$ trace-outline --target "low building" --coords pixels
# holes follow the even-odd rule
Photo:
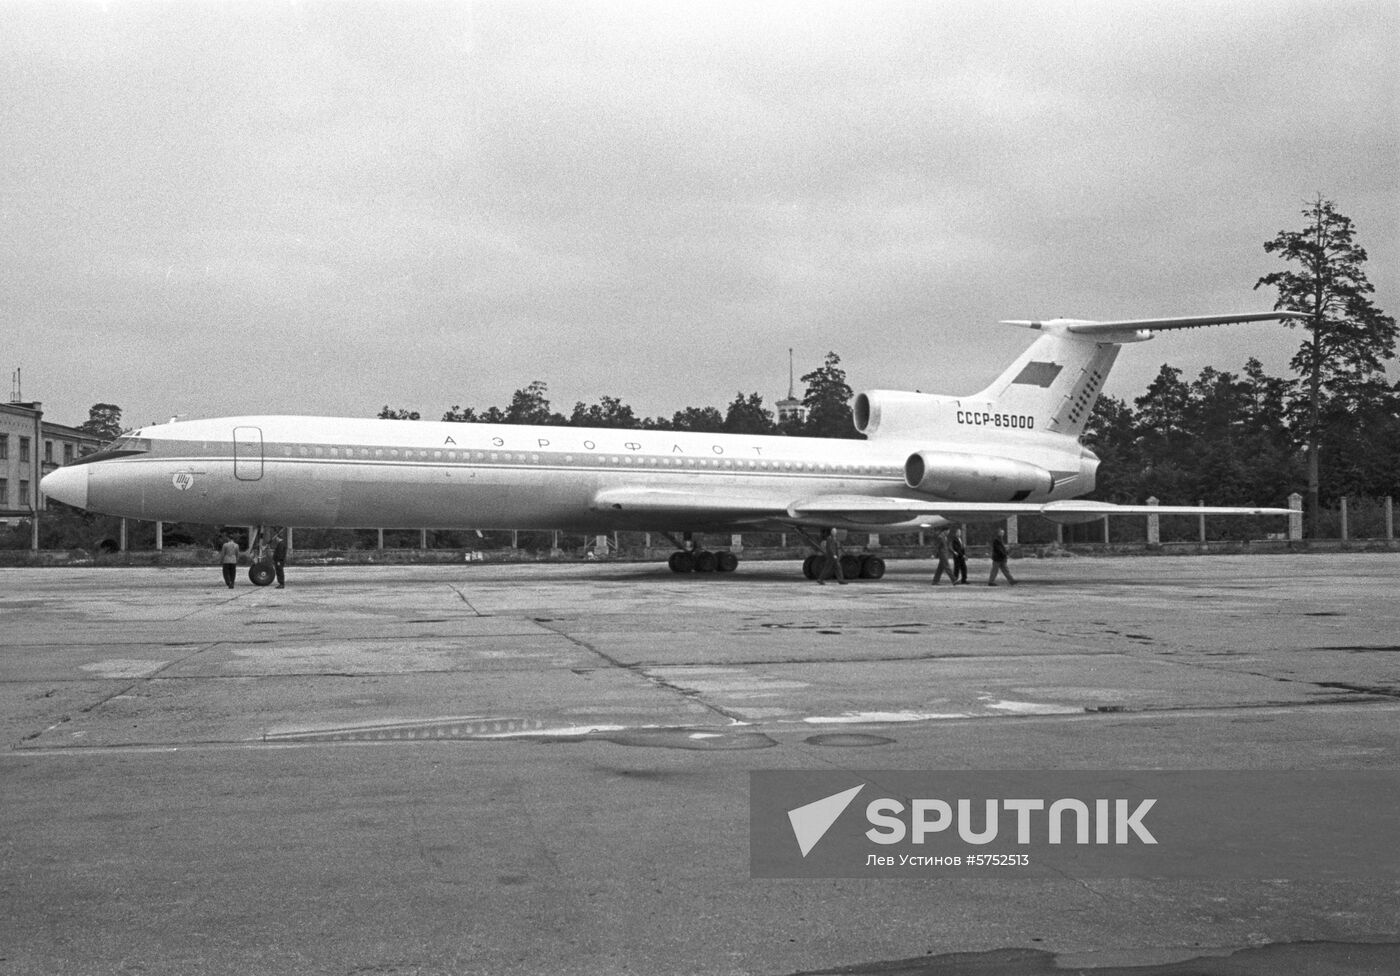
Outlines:
[[[39,481],[47,473],[101,448],[103,439],[78,428],[44,421],[42,403],[36,402],[0,402],[0,522],[10,526],[45,508],[45,501],[39,489]]]

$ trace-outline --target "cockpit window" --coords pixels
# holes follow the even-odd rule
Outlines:
[[[96,452],[77,458],[72,464],[84,464],[98,462],[150,452],[153,444],[149,438],[139,437],[132,435],[122,435]]]
[[[123,435],[104,447],[103,451],[121,452],[148,451],[152,448],[150,439],[131,435]]]

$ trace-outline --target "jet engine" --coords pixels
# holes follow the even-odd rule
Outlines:
[[[860,393],[854,400],[853,419],[856,429],[867,437],[912,436],[936,427],[947,410],[948,398],[936,395],[897,391],[876,390]]]
[[[906,483],[910,488],[954,501],[1022,501],[1033,495],[1048,495],[1054,488],[1054,478],[1050,471],[1028,462],[996,456],[930,451],[923,451],[910,455],[905,464]]]

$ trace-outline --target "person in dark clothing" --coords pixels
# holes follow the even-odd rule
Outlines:
[[[220,548],[220,557],[224,582],[228,588],[234,588],[237,573],[239,553],[239,545],[231,536],[225,535],[224,540]]]
[[[952,553],[952,577],[954,585],[967,584],[967,570],[966,549],[959,529],[955,528],[949,534],[949,543]]]
[[[956,583],[956,576],[953,568],[949,561],[950,547],[948,529],[936,530],[934,544],[934,554],[937,561],[937,565],[931,585],[938,585],[945,572],[952,583]]]
[[[1005,541],[1005,530],[998,530],[996,535],[992,542],[992,568],[988,583],[989,586],[995,586],[998,572],[1005,576],[1010,585],[1015,585],[1016,581],[1007,568],[1008,550]]]
[[[823,531],[822,544],[824,556],[822,566],[817,578],[818,585],[823,585],[826,578],[833,576],[840,585],[846,585],[841,564],[841,552],[839,544],[833,530],[828,529]]]
[[[274,545],[272,553],[272,561],[276,576],[277,588],[285,588],[284,570],[287,553],[287,544],[283,534],[279,533],[274,537]]]

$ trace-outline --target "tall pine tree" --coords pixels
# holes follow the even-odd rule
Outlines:
[[[1282,231],[1263,248],[1298,266],[1266,275],[1255,284],[1278,288],[1275,309],[1299,311],[1309,316],[1304,326],[1309,334],[1290,364],[1299,375],[1307,398],[1303,401],[1307,451],[1309,535],[1316,533],[1320,503],[1320,459],[1328,417],[1347,412],[1383,375],[1383,361],[1394,356],[1397,333],[1396,320],[1377,309],[1368,297],[1374,290],[1363,269],[1368,254],[1356,243],[1353,222],[1320,196],[1302,212],[1308,224],[1299,231]]]

